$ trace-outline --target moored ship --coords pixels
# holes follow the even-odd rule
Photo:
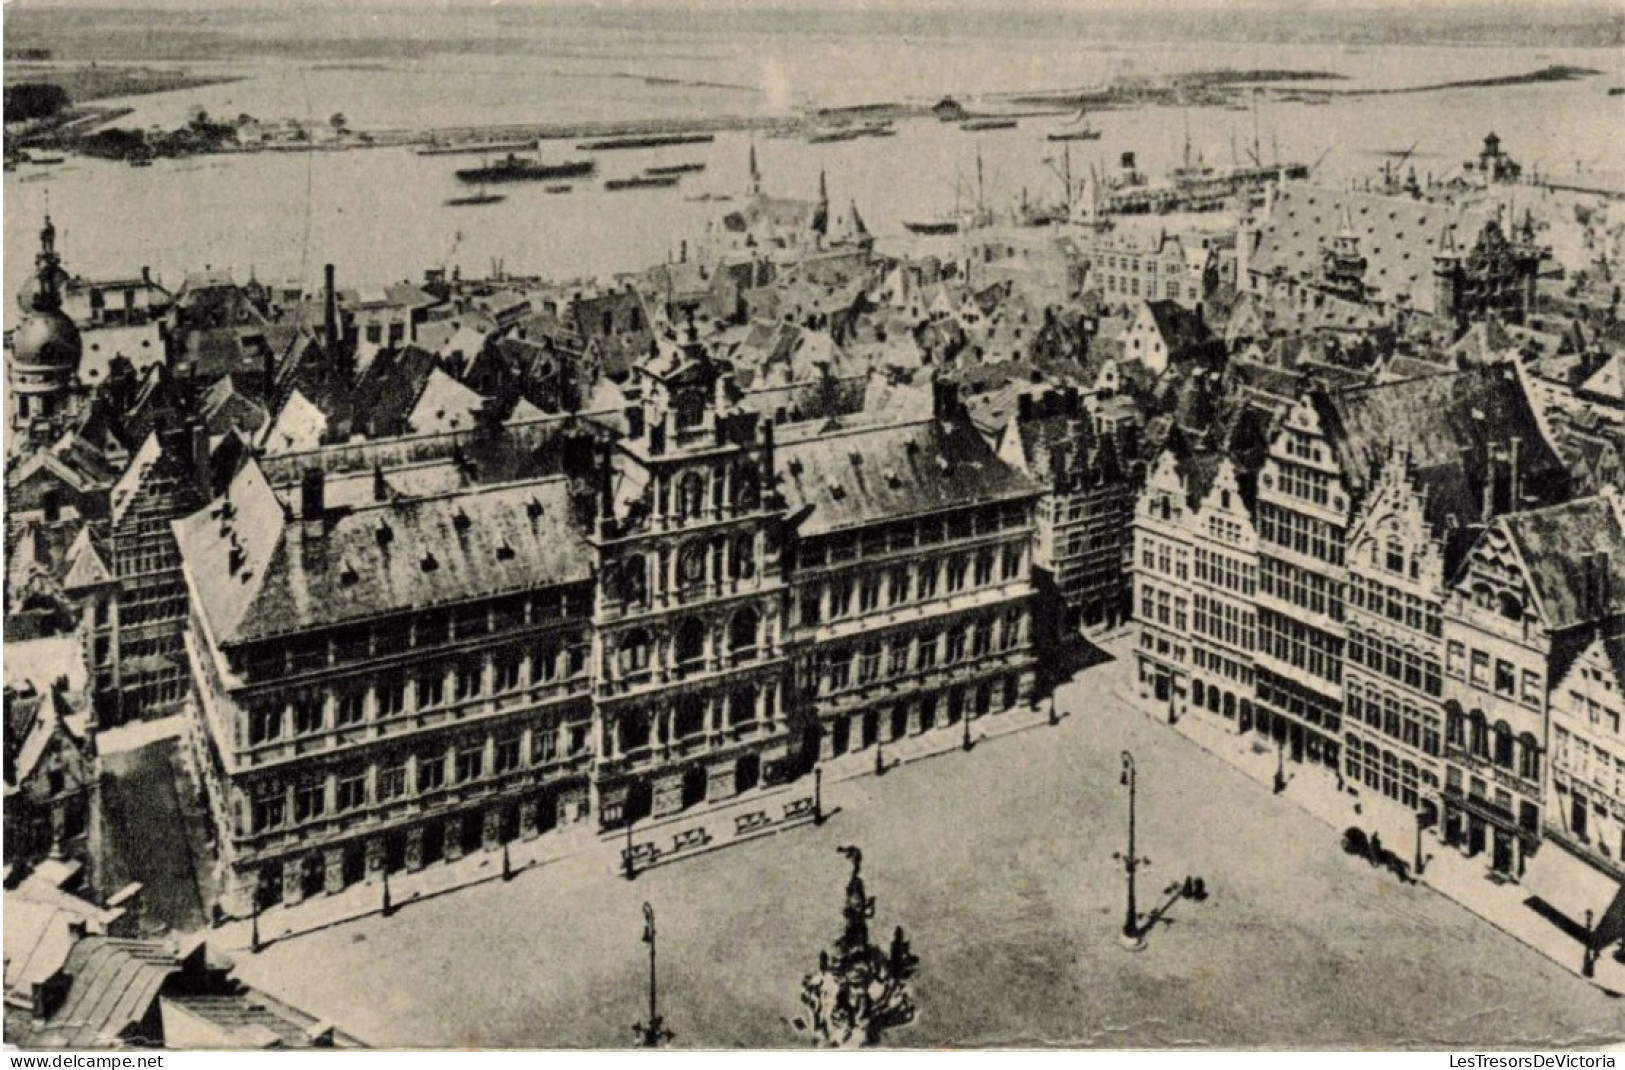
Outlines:
[[[479,167],[456,170],[456,176],[459,180],[470,183],[491,183],[545,180],[582,177],[593,174],[596,164],[592,161],[568,161],[558,164],[544,164],[539,161],[509,153],[505,160]]]

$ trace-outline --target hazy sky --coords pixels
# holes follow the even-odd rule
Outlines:
[[[576,7],[627,8],[652,7],[710,10],[782,8],[803,10],[854,9],[936,11],[1058,10],[1082,13],[1094,10],[1151,13],[1232,8],[1285,11],[1309,9],[1336,10],[1386,10],[1412,8],[1428,11],[1485,9],[1526,11],[1543,14],[1567,12],[1625,13],[1625,0],[664,0],[420,0],[5,0],[4,7],[130,7],[209,10],[281,7],[310,8],[356,7],[433,8]]]

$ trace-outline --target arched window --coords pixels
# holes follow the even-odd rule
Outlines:
[[[682,476],[679,482],[678,509],[680,517],[689,518],[697,516],[703,511],[705,502],[705,477],[699,472],[691,471]]]
[[[695,541],[684,546],[678,553],[679,584],[687,588],[704,582],[706,575],[707,547],[703,542]]]
[[[756,568],[755,557],[755,537],[747,534],[736,537],[732,545],[729,563],[730,576],[735,579],[748,579],[754,577]]]
[[[729,651],[737,657],[744,655],[753,655],[758,643],[758,635],[760,622],[758,613],[752,608],[746,607],[736,612],[729,624]]]
[[[1480,608],[1489,609],[1495,608],[1495,593],[1489,585],[1484,583],[1477,583],[1472,586],[1471,592],[1474,605]]]
[[[643,605],[647,599],[647,568],[645,560],[641,555],[633,555],[622,562],[619,571],[619,593],[622,600],[632,605]]]
[[[705,652],[705,627],[699,619],[689,618],[678,626],[675,636],[675,657],[678,668],[692,670],[699,668],[703,663]]]
[[[649,634],[639,627],[623,635],[619,649],[619,668],[621,677],[630,677],[647,672],[650,666],[652,646]]]
[[[1488,737],[1486,721],[1482,712],[1476,710],[1469,716],[1469,749],[1472,754],[1478,757],[1487,759],[1489,755]]]
[[[760,504],[760,477],[754,465],[744,464],[736,468],[733,474],[732,487],[735,508],[743,510],[755,509]]]
[[[1510,728],[1505,721],[1500,721],[1494,726],[1494,763],[1501,768],[1512,769],[1514,765],[1513,750],[1513,738]]]
[[[1525,732],[1518,737],[1519,747],[1519,757],[1518,770],[1520,777],[1532,781],[1539,781],[1541,773],[1541,756],[1538,742],[1532,734]]]
[[[1510,592],[1503,592],[1499,595],[1498,604],[1498,610],[1503,617],[1509,620],[1518,621],[1522,620],[1523,614],[1523,605],[1521,599],[1517,595]]]

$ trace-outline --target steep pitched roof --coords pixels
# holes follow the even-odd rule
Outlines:
[[[87,1049],[115,1046],[121,1041],[141,1039],[156,1042],[158,1037],[137,1038],[134,1033],[148,1017],[165,982],[182,968],[179,960],[159,943],[118,939],[102,936],[87,936],[77,941],[68,953],[64,968],[73,979],[66,998],[39,1033],[48,1045]]]
[[[1460,221],[1460,210],[1426,201],[1353,191],[1334,190],[1303,184],[1281,185],[1251,261],[1252,272],[1265,275],[1278,271],[1288,278],[1318,280],[1322,265],[1322,240],[1337,233],[1346,214],[1359,241],[1359,252],[1368,261],[1363,280],[1374,300],[1385,305],[1404,297],[1411,308],[1429,314],[1433,313],[1432,258],[1447,227]]]
[[[778,482],[793,514],[800,514],[799,533],[809,536],[984,502],[1016,499],[1040,495],[1043,486],[997,457],[980,434],[965,420],[931,420],[831,433],[785,445],[780,451]]]
[[[174,524],[193,594],[219,643],[250,641],[334,625],[348,621],[589,579],[592,556],[573,519],[565,480],[556,478],[479,488],[435,498],[394,501],[330,513],[319,535],[305,536],[302,522],[287,519],[282,505],[255,463],[240,472],[228,496],[236,515],[222,516],[219,502]]]
[[[1501,526],[1515,546],[1543,613],[1545,626],[1555,631],[1625,613],[1625,529],[1617,502],[1607,495],[1595,495],[1544,508],[1502,517]],[[1598,552],[1606,554],[1608,604],[1602,607],[1589,607],[1583,559]]]
[[[1505,443],[1519,437],[1523,488],[1538,494],[1556,495],[1566,486],[1563,463],[1550,444],[1520,378],[1511,366],[1481,366],[1457,373],[1448,373],[1313,396],[1323,419],[1332,431],[1332,441],[1344,473],[1358,491],[1367,487],[1394,444],[1405,446],[1417,471],[1463,466],[1465,457],[1471,458],[1476,478],[1482,479],[1482,456],[1487,445]]]

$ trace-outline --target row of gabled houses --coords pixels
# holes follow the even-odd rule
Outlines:
[[[1156,460],[1136,506],[1133,572],[1138,693],[1173,718],[1204,717],[1281,749],[1282,760],[1405,808],[1442,843],[1483,860],[1489,872],[1523,878],[1549,840],[1575,850],[1617,877],[1625,876],[1625,735],[1620,735],[1625,517],[1615,488],[1578,493],[1517,362],[1366,386],[1305,392],[1284,416],[1260,464],[1241,462],[1223,449],[1166,449]]]

